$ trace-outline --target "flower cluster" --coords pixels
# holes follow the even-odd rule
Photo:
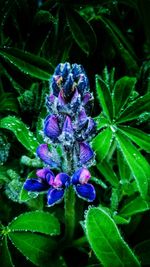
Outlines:
[[[87,183],[91,176],[87,168],[93,164],[94,158],[94,153],[89,144],[89,142],[96,131],[96,126],[94,120],[89,116],[93,105],[93,97],[89,90],[89,82],[82,65],[65,63],[57,66],[50,82],[50,95],[47,96],[46,101],[46,105],[49,113],[44,121],[43,130],[45,143],[40,145],[37,149],[37,155],[45,164],[47,167],[36,171],[37,178],[31,179],[27,179],[24,185],[24,188],[29,191],[39,192],[48,190],[47,197],[47,202],[49,206],[51,206],[58,202],[63,198],[66,188],[71,185],[73,186],[78,196],[89,201],[93,201],[95,198],[95,192],[94,188],[91,184]],[[55,176],[50,168],[62,170],[61,172]],[[57,151],[61,146],[61,156]]]

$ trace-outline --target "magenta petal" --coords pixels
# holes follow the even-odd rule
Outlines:
[[[72,184],[73,184],[75,185],[81,183],[79,184],[83,184],[87,183],[91,176],[91,175],[88,169],[86,168],[81,168],[75,172],[72,178]]]
[[[45,121],[44,131],[45,135],[49,137],[50,139],[55,140],[56,140],[59,135],[60,135],[60,131],[58,123],[58,117],[55,115],[51,115],[47,117]]]
[[[40,178],[44,180],[51,185],[53,182],[55,177],[52,171],[48,168],[42,168],[44,169],[40,169],[36,171],[36,175]]]
[[[62,198],[63,200],[64,193],[64,189],[56,189],[50,188],[47,194],[47,202],[48,206],[52,206],[56,204],[57,203],[61,202]]]
[[[84,142],[83,142],[79,144],[80,150],[80,155],[79,155],[81,163],[83,164],[87,162],[94,156],[94,152],[93,151],[89,145],[90,144],[88,144]]]
[[[46,190],[50,187],[45,183],[41,183],[43,182],[38,180],[39,179],[34,179],[35,178],[31,179],[27,179],[24,184],[24,189],[30,192],[41,192]]]
[[[53,187],[57,187],[56,188],[64,186],[67,187],[70,183],[70,176],[65,173],[60,173],[57,175],[56,176],[54,180]]]
[[[90,92],[89,92],[85,93],[85,95],[83,96],[83,100],[82,101],[85,106],[87,104],[90,99],[91,101],[92,96]]]
[[[88,184],[84,184],[82,185],[78,185],[74,186],[74,188],[77,194],[80,198],[84,198],[82,199],[89,201],[87,202],[91,202],[95,200],[96,194],[95,190],[93,186],[94,185]]]
[[[38,145],[40,146],[38,147],[36,152],[40,159],[42,160],[47,164],[54,168],[57,168],[58,167],[57,163],[52,160],[51,158],[52,156],[48,148],[48,145],[46,144],[40,144],[42,145]]]

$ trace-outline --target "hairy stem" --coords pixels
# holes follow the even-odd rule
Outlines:
[[[73,238],[75,225],[75,192],[72,186],[71,186],[66,190],[65,197],[65,241],[69,241]]]

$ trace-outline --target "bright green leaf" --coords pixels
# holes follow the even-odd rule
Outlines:
[[[112,132],[110,128],[106,128],[108,129],[105,129],[96,136],[92,141],[92,146],[96,153],[98,159],[101,161],[106,157],[110,148],[112,141],[113,136]]]
[[[150,209],[150,203],[149,203],[141,198],[142,197],[138,197],[136,198],[131,201],[128,202],[130,203],[125,204],[121,210],[120,209],[119,215],[123,216],[124,217],[128,217],[136,214],[139,213],[146,211]]]
[[[49,62],[45,59],[35,55],[28,52],[25,52],[21,50],[14,48],[1,48],[0,51],[0,56],[7,60],[12,64],[16,66],[21,71],[25,73],[41,80],[49,80],[51,75],[53,72],[53,68]]]
[[[119,126],[119,127],[121,131],[122,132],[134,142],[138,145],[143,149],[148,152],[150,152],[150,134],[147,134],[140,130],[129,126]]]
[[[17,118],[12,116],[10,116],[0,119],[0,128],[3,128],[11,131],[14,133],[18,140],[25,148],[33,153],[35,153],[37,148],[39,144],[34,135],[33,134],[21,120]]]
[[[150,93],[149,93],[145,95],[140,97],[134,101],[122,112],[120,116],[117,120],[117,122],[121,123],[123,122],[130,121],[136,119],[140,118],[138,117],[140,116],[146,112],[146,113],[150,112]]]
[[[0,259],[0,266],[3,267],[12,267],[14,266],[12,262],[11,256],[9,251],[7,242],[7,238],[5,235],[2,240],[1,248]]]
[[[111,185],[115,187],[118,187],[119,181],[116,175],[110,165],[106,160],[103,160],[103,162],[97,164],[96,166],[97,168],[100,172]]]
[[[47,212],[39,211],[32,211],[34,212],[30,212],[24,213],[14,219],[9,225],[9,229],[12,231],[28,231],[37,232],[50,235],[56,235],[60,234],[60,226],[57,218],[53,215]]]
[[[113,218],[116,224],[122,224],[120,225],[125,224],[129,224],[130,222],[130,218],[128,219],[126,219],[122,217],[119,215],[114,215]]]
[[[72,9],[65,9],[66,13],[67,21],[71,31],[73,37],[76,42],[79,46],[86,54],[90,54],[91,53],[95,50],[96,44],[96,36],[90,24],[76,11]]]
[[[113,99],[114,111],[115,116],[119,117],[118,116],[121,110],[127,102],[127,101],[129,98],[131,93],[134,88],[136,80],[136,78],[129,77],[125,76],[120,79],[115,83],[114,88],[112,95],[113,96],[112,99]]]
[[[100,129],[108,126],[109,125],[109,121],[108,120],[103,114],[104,113],[100,113],[100,115],[98,115],[98,116],[94,118],[94,120],[96,123],[97,130],[101,130]]]
[[[121,236],[121,235],[114,221],[113,220],[105,210],[101,208],[90,208],[86,214],[85,226],[86,230],[86,234],[89,242],[93,250],[97,257],[103,265],[105,267],[110,267],[113,263],[113,267],[123,267],[140,266],[140,264],[138,260]]]
[[[146,160],[134,145],[118,130],[116,133],[116,138],[118,142],[120,148],[123,154],[126,161],[132,172],[137,184],[137,186],[142,197],[145,198],[147,197],[149,181],[150,166]]]
[[[26,232],[10,232],[9,235],[9,237],[14,246],[28,259],[34,264],[37,266],[46,266],[48,267],[50,262],[50,257],[52,253],[55,248],[56,244],[50,237],[38,235],[38,234]]]
[[[108,118],[110,121],[113,117],[113,108],[111,95],[109,89],[102,79],[97,75],[96,78],[96,88],[98,99],[99,100],[104,113]]]

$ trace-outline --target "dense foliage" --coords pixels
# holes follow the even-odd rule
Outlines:
[[[5,0],[0,0],[0,157],[0,263],[1,267],[21,266],[78,267],[119,267],[150,266],[150,232],[149,228],[150,220],[150,167],[149,163],[150,141],[149,127],[150,121],[150,0],[144,0],[69,0]],[[96,157],[88,167],[88,178],[83,182],[78,172],[72,180],[75,190],[71,189],[69,181],[64,192],[64,199],[58,205],[47,205],[45,194],[39,193],[35,190],[29,190],[24,181],[31,182],[37,175],[36,170],[45,167],[43,161],[36,154],[37,149],[44,141],[43,127],[48,127],[47,122],[52,123],[48,116],[48,121],[44,121],[48,113],[45,103],[50,90],[53,74],[57,65],[66,62],[81,64],[84,68],[89,80],[90,90],[94,100],[92,112],[87,119],[88,125],[92,124],[97,127],[92,133],[88,131],[82,141],[88,140],[90,152]],[[49,184],[55,190],[64,185],[61,176],[57,176],[57,166],[50,166],[53,170],[53,177]],[[60,158],[61,169],[67,174],[68,166],[65,162],[64,151],[60,148],[59,143],[55,147],[55,156]],[[91,171],[90,189],[94,195],[85,196],[85,192],[77,189],[81,185],[85,190]],[[45,133],[51,137],[50,129],[46,128]],[[59,178],[57,186],[54,175]],[[68,171],[70,176],[76,169]],[[72,131],[65,126],[65,131]],[[84,196],[85,201],[77,196]],[[82,101],[81,106],[83,106],[83,97],[81,91]],[[80,167],[85,164],[80,156],[82,163]],[[80,185],[76,184],[77,179]]]

